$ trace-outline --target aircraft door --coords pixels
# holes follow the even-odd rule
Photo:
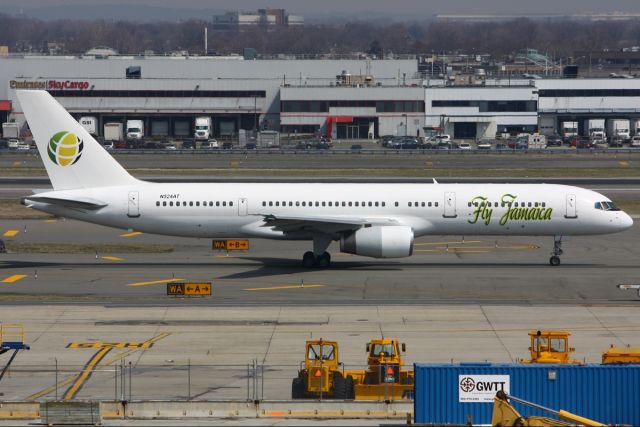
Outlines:
[[[241,216],[246,216],[248,212],[248,202],[246,198],[242,198],[238,199],[238,215]]]
[[[446,192],[444,198],[444,212],[443,217],[448,218],[457,218],[456,205],[456,194],[453,192]]]
[[[139,191],[130,191],[128,195],[128,208],[127,217],[140,217],[139,204]]]
[[[577,218],[576,200],[576,196],[573,194],[567,194],[566,199],[566,211],[565,218]]]

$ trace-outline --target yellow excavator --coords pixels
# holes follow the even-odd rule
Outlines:
[[[605,424],[579,416],[563,410],[556,411],[515,397],[509,396],[503,391],[499,391],[494,398],[494,402],[491,425],[495,427],[552,427],[575,426],[602,427],[607,427],[607,424]],[[513,406],[510,401],[532,407],[554,415],[560,419],[549,418],[540,416],[534,416],[524,417]]]

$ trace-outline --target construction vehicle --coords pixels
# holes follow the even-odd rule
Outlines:
[[[534,363],[557,364],[583,364],[583,361],[570,359],[570,355],[575,351],[575,348],[569,347],[568,337],[572,334],[564,331],[542,331],[538,330],[529,332],[531,343],[529,348],[531,359],[527,360],[519,360],[520,363]]]
[[[563,410],[556,411],[521,399],[508,395],[501,390],[497,392],[494,402],[491,425],[495,427],[509,427],[513,426],[524,427],[588,426],[595,427],[605,427],[608,425],[579,416]],[[560,419],[549,418],[540,416],[533,416],[525,417],[520,414],[510,402],[510,400],[554,415]],[[566,420],[561,422],[559,419]]]
[[[607,351],[602,354],[602,364],[619,364],[640,363],[640,348],[636,347],[615,347],[612,345]]]
[[[355,383],[355,400],[387,400],[412,399],[414,392],[414,371],[403,370],[404,362],[401,354],[407,351],[404,343],[400,344],[397,339],[387,339],[383,338],[371,340],[366,346],[368,369],[363,371],[347,371]]]
[[[292,383],[292,399],[315,398],[354,399],[354,380],[349,374],[345,373],[343,364],[339,360],[338,342],[321,340],[306,340],[305,359]]]

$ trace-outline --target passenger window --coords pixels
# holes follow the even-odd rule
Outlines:
[[[199,207],[200,206],[200,202],[198,201],[196,201],[196,206]]]
[[[416,202],[414,202],[414,206],[417,207],[419,206],[419,204],[416,200]]]
[[[193,202],[191,200],[189,203],[189,206],[193,206]]]
[[[296,201],[295,204],[296,206],[300,206],[300,202],[298,201]]]
[[[382,202],[381,205],[383,207],[385,207],[385,202]]]
[[[229,202],[229,206],[233,206],[233,202],[231,202],[233,201]]]
[[[279,201],[276,201],[275,204],[275,206],[279,206],[280,202],[279,204]]]
[[[226,205],[226,201],[223,201],[222,204],[223,207],[227,206]]]
[[[399,206],[399,202],[396,201],[395,203],[395,207],[398,207]]]
[[[426,205],[426,203],[425,202],[421,202],[421,207],[425,207]]]
[[[351,207],[352,206],[352,202],[348,202],[348,206]]]
[[[368,206],[371,207],[373,205],[372,202],[368,202]],[[376,204],[377,206],[377,203]]]
[[[328,202],[328,206],[331,207],[332,206],[332,202]]]
[[[546,203],[544,202],[542,202],[542,207],[546,207]]]
[[[428,207],[432,207],[432,202],[428,202]],[[471,206],[471,203],[469,203],[469,206]]]
[[[495,206],[497,208],[499,205],[498,201],[497,203],[496,201],[494,204],[494,208]]]
[[[470,202],[468,202],[468,207],[471,207],[472,205],[472,203]]]
[[[344,207],[346,206],[346,202],[343,201],[342,204],[343,208]]]
[[[219,207],[220,206],[220,202],[218,201],[216,201],[216,207]],[[266,206],[266,202],[263,202],[263,206]]]
[[[160,202],[158,200],[156,203],[156,206],[160,206]]]
[[[317,207],[319,207],[319,203],[317,200],[315,203],[316,208]]]
[[[266,206],[266,201],[263,201],[262,204],[262,206]]]
[[[412,202],[408,202],[408,207],[412,207]]]
[[[538,207],[539,205],[538,201],[537,203],[536,201],[534,204],[534,207]]]
[[[321,205],[323,206],[321,207],[325,207],[326,206],[326,202],[323,201]]]
[[[163,201],[163,206],[166,207],[167,206],[167,202],[165,201]]]
[[[355,204],[356,207],[359,207],[359,202],[356,201]]]
[[[438,202],[435,202],[434,206],[435,204],[435,207],[438,207]]]
[[[270,207],[273,206],[273,202],[271,201],[269,201],[269,205]]]
[[[304,200],[302,203],[302,206],[306,206],[306,202]]]
[[[375,207],[378,207],[379,206],[379,202],[375,202]]]
[[[173,202],[171,202],[173,201],[169,202],[169,206],[173,206]]]
[[[211,201],[209,203],[210,208],[211,207],[215,204]]]
[[[528,202],[528,207],[532,207],[532,203],[530,202]]]

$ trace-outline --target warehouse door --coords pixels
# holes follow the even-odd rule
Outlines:
[[[455,122],[454,125],[454,138],[459,139],[472,139],[476,138],[476,132],[477,124],[474,122]]]

